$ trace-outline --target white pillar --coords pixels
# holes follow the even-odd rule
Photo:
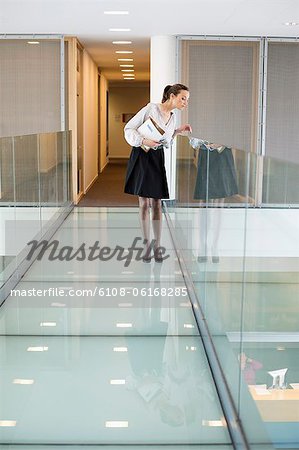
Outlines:
[[[161,102],[164,87],[169,84],[173,84],[177,82],[176,77],[176,38],[173,36],[153,36],[151,39],[151,58],[150,65],[151,69],[150,80],[150,102]],[[175,143],[171,149],[164,149],[165,157],[165,165],[168,184],[169,189],[170,199],[175,199],[175,180],[176,158],[176,154]]]

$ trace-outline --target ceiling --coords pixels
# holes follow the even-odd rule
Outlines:
[[[134,0],[0,0],[0,32],[10,34],[59,34],[77,36],[87,50],[109,80],[123,80],[117,57],[133,57],[136,81],[149,80],[150,37],[156,35],[208,35],[263,36],[290,36],[294,37],[299,35],[299,26],[285,26],[285,22],[299,22],[299,0]],[[113,10],[129,11],[128,15],[107,15],[103,12]],[[129,40],[133,43],[129,45],[113,45],[112,40]],[[116,55],[115,50],[133,50],[133,55]],[[130,32],[111,32],[108,28],[131,28]]]

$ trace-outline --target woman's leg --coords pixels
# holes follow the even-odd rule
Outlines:
[[[150,245],[150,207],[151,203],[150,202],[150,198],[142,197],[139,196],[139,214],[140,224],[144,240],[145,240],[145,247],[146,251],[149,247]]]
[[[222,209],[224,205],[224,198],[219,198],[221,199],[215,199],[211,202],[216,206],[213,209],[213,236],[211,248],[212,254],[212,262],[216,263],[219,262],[219,254],[218,245],[221,226],[221,223]]]
[[[161,244],[162,219],[162,208],[161,199],[151,199],[152,201],[152,220],[153,230],[155,242],[154,248],[157,249]],[[155,260],[157,255],[156,256],[155,254]]]

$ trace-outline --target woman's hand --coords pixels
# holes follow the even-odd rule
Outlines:
[[[184,125],[183,125],[175,130],[175,132],[173,136],[174,137],[178,134],[185,132],[190,132],[190,133],[192,132],[192,128],[190,124],[186,124]]]
[[[144,149],[144,151],[148,152],[150,148],[156,147],[160,145],[160,143],[156,141],[149,139],[144,138],[142,141],[142,145],[146,146],[147,147],[151,147],[148,149]]]
[[[185,124],[183,125],[176,130],[178,132],[176,133],[188,132],[192,133],[192,128],[190,124]]]

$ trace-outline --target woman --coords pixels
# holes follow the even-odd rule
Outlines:
[[[164,160],[164,146],[169,147],[173,138],[180,132],[191,131],[191,126],[186,124],[176,129],[176,120],[173,111],[175,109],[183,110],[187,105],[189,98],[189,89],[185,86],[181,84],[174,84],[165,87],[161,103],[149,103],[136,114],[126,125],[124,129],[125,137],[126,141],[133,146],[128,165],[125,186],[125,193],[139,196],[139,211],[142,230],[145,243],[145,253],[143,257],[143,262],[150,262],[151,258],[150,253],[150,221],[149,214],[150,206],[152,209],[152,218],[154,237],[155,241],[154,248],[154,257],[156,262],[162,262],[163,258],[159,250],[160,244],[162,221],[162,217],[161,198],[169,198],[168,188]],[[137,130],[149,117],[153,119],[160,128],[165,131],[162,137],[163,143],[144,138]]]

